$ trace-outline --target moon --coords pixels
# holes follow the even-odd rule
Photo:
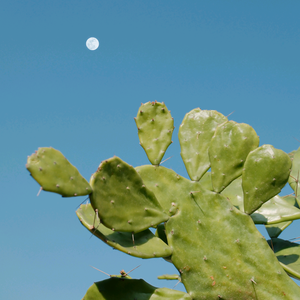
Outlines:
[[[94,37],[89,38],[86,42],[86,45],[89,50],[96,50],[99,46],[99,41]]]

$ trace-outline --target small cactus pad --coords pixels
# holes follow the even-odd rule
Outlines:
[[[171,140],[174,127],[174,122],[172,117],[170,113],[164,103],[160,103],[155,101],[142,104],[135,119],[136,124],[138,129],[138,134],[141,145],[145,151],[150,162],[155,165],[159,165],[168,147],[172,142]]]
[[[253,220],[256,224],[274,224],[279,223],[285,221],[292,221],[300,218],[300,210],[286,201],[284,199],[277,195],[263,204],[259,209],[254,212],[251,216]]]
[[[94,192],[90,195],[90,201],[95,211],[97,209],[101,221],[105,226],[117,231],[131,232],[138,233],[150,227],[155,226],[165,221],[169,218],[163,211],[155,196],[145,185],[142,180],[133,167],[129,165],[116,156],[102,162],[96,172],[92,176],[90,182]]]
[[[220,192],[231,182],[242,174],[244,164],[249,152],[257,148],[259,144],[259,139],[255,131],[250,125],[242,123],[237,123],[233,121],[228,121],[218,126],[211,140],[210,146],[208,151],[211,164],[212,182],[215,192]]]
[[[76,213],[81,223],[93,234],[113,248],[121,251],[132,256],[143,258],[168,257],[172,254],[172,249],[167,245],[159,238],[155,236],[149,229],[146,230],[133,235],[132,233],[126,232],[119,232],[113,231],[105,226],[99,222],[99,219],[92,207],[91,204],[80,205],[80,208],[76,212]]]
[[[198,181],[210,167],[210,162],[208,154],[208,150],[210,142],[217,126],[222,123],[227,121],[227,118],[219,112],[212,110],[201,110],[200,108],[196,108],[185,115],[181,125],[180,126],[178,135],[181,148],[181,156],[183,160],[189,176],[191,180]]]
[[[99,282],[94,283],[88,290],[86,294],[82,300],[146,300],[192,300],[190,296],[186,293],[179,291],[166,288],[157,288],[149,284],[142,279],[138,279],[120,278],[113,277]]]
[[[270,246],[274,251],[279,261],[282,265],[283,268],[290,276],[300,280],[300,246],[299,244],[284,240],[278,238],[274,238],[274,239],[268,241],[268,242]]]
[[[41,186],[43,190],[60,194],[64,197],[70,197],[87,195],[92,192],[92,188],[75,167],[65,158],[61,152],[50,147],[44,147],[39,149],[34,153],[28,157],[26,167],[33,177]]]
[[[270,145],[264,145],[252,151],[248,156],[245,163],[242,177],[243,179],[242,184],[244,195],[244,203],[245,213],[251,214],[256,210],[264,203],[279,193],[288,180],[292,163],[288,155],[281,150],[277,149]]]
[[[300,196],[300,182],[299,184],[300,176],[300,148],[298,148],[298,150],[294,152],[293,151],[292,162],[292,167],[290,175],[289,180],[288,180],[291,187],[295,192],[297,197],[299,194]]]

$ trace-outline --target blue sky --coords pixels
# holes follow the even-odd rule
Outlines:
[[[122,269],[129,270],[141,264],[131,275],[136,278],[143,278],[153,285],[172,288],[175,283],[156,280],[156,276],[166,273],[177,273],[174,267],[161,259],[151,260],[140,260],[115,251],[94,237],[79,223],[74,211],[84,197],[62,199],[59,195],[43,192],[36,198],[39,187],[25,168],[26,158],[39,147],[50,146],[60,150],[88,180],[101,161],[115,155],[135,166],[148,163],[146,156],[139,144],[134,119],[141,102],[154,101],[165,102],[175,120],[174,142],[167,151],[166,157],[173,156],[164,164],[186,177],[186,172],[180,157],[180,149],[177,137],[178,128],[185,114],[195,107],[217,110],[227,115],[234,111],[230,118],[236,121],[251,124],[260,137],[261,144],[270,144],[287,152],[297,149],[300,145],[299,117],[300,99],[300,36],[299,1],[111,1],[78,1],[36,0],[20,1],[12,0],[2,3],[0,13],[1,36],[0,53],[1,110],[0,135],[2,140],[0,178],[2,190],[2,216],[0,220],[0,255],[1,275],[0,298],[8,300],[63,299],[81,299],[89,286],[95,281],[106,279],[105,275],[91,268],[90,264],[110,274],[117,274]],[[288,239],[300,236],[299,222],[295,222],[280,237]],[[84,43],[92,35],[101,42],[97,51],[89,51]]]

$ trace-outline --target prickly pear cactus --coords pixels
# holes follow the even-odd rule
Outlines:
[[[174,126],[172,117],[165,104],[156,102],[142,104],[135,119],[141,144],[152,164],[134,168],[116,156],[102,161],[96,172],[92,175],[89,184],[82,178],[77,169],[68,162],[59,151],[49,148],[41,148],[28,158],[27,168],[43,190],[59,193],[64,197],[89,194],[90,203],[82,204],[76,213],[81,223],[93,234],[108,245],[129,255],[142,258],[152,258],[161,257],[174,264],[178,271],[175,275],[160,275],[159,279],[177,279],[185,285],[186,293],[164,288],[153,287],[141,279],[133,279],[123,272],[118,276],[92,284],[83,300],[106,300],[121,299],[125,300],[234,299],[271,299],[300,299],[300,289],[290,277],[300,279],[300,245],[277,238],[281,232],[295,220],[300,219],[299,196],[300,149],[288,154],[270,145],[259,146],[259,138],[251,126],[230,121],[219,112],[195,109],[185,115],[179,130],[179,137],[182,158],[187,169],[189,180],[160,165],[162,159],[171,141]],[[270,236],[269,242],[257,231],[255,224],[264,224]],[[288,181],[294,191],[294,195],[282,196],[278,195]],[[151,227],[156,229],[155,235],[150,231]]]

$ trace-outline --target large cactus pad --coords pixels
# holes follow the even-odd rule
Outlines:
[[[117,231],[134,232],[134,233],[142,231],[152,226],[155,226],[165,221],[169,218],[160,205],[155,196],[145,185],[142,180],[133,167],[129,165],[116,156],[101,163],[96,173],[93,174],[90,181],[93,191],[90,197],[91,203],[94,209],[97,210],[101,221],[106,226]]]
[[[162,206],[168,208],[172,202],[177,204],[177,211],[166,224],[166,232],[169,245],[173,248],[172,261],[181,274],[181,279],[190,295],[194,299],[286,299],[284,295],[291,299],[298,293],[298,286],[292,283],[277,261],[272,251],[264,239],[256,229],[251,218],[238,210],[222,195],[202,189],[200,183],[188,181],[172,171],[163,167],[144,166],[136,168],[146,185],[155,193]],[[156,185],[159,180],[159,187]]]

